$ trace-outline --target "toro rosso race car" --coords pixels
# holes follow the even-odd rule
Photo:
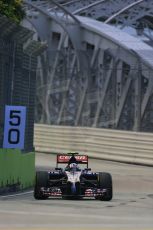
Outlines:
[[[112,179],[110,174],[105,172],[92,172],[90,167],[88,169],[88,155],[78,155],[78,153],[72,153],[68,154],[57,154],[57,163],[56,168],[50,171],[37,171],[36,174],[34,192],[34,199],[46,199],[50,197],[61,197],[67,199],[77,199],[85,197],[93,197],[100,200],[107,201],[111,200],[113,194],[112,183]],[[60,168],[58,164],[67,164],[65,168]],[[86,167],[82,169],[80,168],[85,163]]]

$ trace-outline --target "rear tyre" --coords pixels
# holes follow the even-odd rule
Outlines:
[[[112,179],[111,175],[108,173],[104,173],[100,172],[98,175],[98,188],[105,189],[107,189],[107,193],[103,196],[98,196],[94,198],[97,199],[105,201],[110,201],[112,199],[113,195]]]
[[[40,172],[36,172],[35,182],[34,191],[34,198],[38,200],[43,200],[48,198],[48,196],[44,195],[43,194],[41,190],[42,187],[46,188],[48,184],[48,172],[42,171],[38,171]]]

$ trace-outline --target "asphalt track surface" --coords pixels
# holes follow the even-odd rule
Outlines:
[[[57,230],[62,229],[73,230],[82,229],[84,230],[89,229],[105,229],[109,230],[114,229],[132,229],[136,230],[139,229],[148,230],[153,229],[153,168],[151,167],[139,166],[117,163],[98,160],[90,160],[89,165],[93,170],[109,172],[112,174],[113,180],[114,195],[112,201],[107,202],[91,199],[75,200],[51,199],[39,201],[34,199],[32,190],[23,193],[1,196],[0,197],[0,229],[29,229],[27,230],[36,229],[53,229]],[[47,154],[37,154],[36,163],[36,169],[50,169],[50,167],[55,166],[55,157]]]

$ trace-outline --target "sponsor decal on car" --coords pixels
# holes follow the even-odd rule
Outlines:
[[[57,155],[57,163],[68,163],[71,157],[72,156],[64,155]],[[87,163],[88,161],[88,156],[86,155],[80,155],[78,156],[79,155],[75,156],[76,160],[83,163]]]

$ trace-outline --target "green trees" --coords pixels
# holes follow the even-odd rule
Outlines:
[[[18,23],[22,20],[25,15],[24,9],[23,11],[21,4],[22,6],[22,0],[0,0],[0,14],[3,15],[4,15]]]

